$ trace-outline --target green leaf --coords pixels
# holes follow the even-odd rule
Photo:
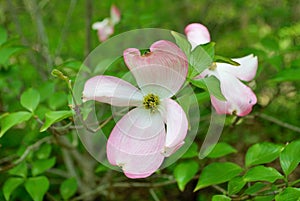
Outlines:
[[[233,148],[233,147],[226,143],[222,142],[218,143],[217,143],[213,149],[207,156],[207,157],[212,158],[218,158],[232,153],[236,153],[237,151],[237,150]]]
[[[199,88],[205,89],[206,90],[211,94],[213,95],[220,100],[225,101],[226,101],[226,99],[223,95],[220,86],[220,81],[214,76],[210,76],[205,78],[200,79],[190,80],[191,83],[195,86]]]
[[[34,176],[38,176],[36,175],[40,174],[54,166],[56,161],[55,157],[53,157],[49,159],[43,159],[34,161],[32,164],[32,175]]]
[[[291,68],[293,69],[288,69],[280,71],[277,75],[270,80],[270,82],[274,82],[278,83],[276,82],[293,81],[299,81],[300,79],[300,75],[299,77],[300,72],[300,68]]]
[[[193,161],[186,161],[188,162],[179,163],[181,164],[177,165],[174,171],[174,175],[176,180],[178,184],[179,189],[182,191],[183,191],[186,185],[196,174],[199,168],[199,166],[197,162]]]
[[[286,176],[287,176],[296,169],[300,161],[300,141],[294,141],[287,145],[280,155],[280,161],[281,167]]]
[[[262,45],[266,48],[272,51],[278,51],[279,49],[279,45],[277,41],[273,38],[272,38],[269,36],[266,37],[261,40]]]
[[[249,148],[246,154],[245,161],[246,167],[248,167],[254,165],[263,164],[271,162],[277,158],[282,150],[283,150],[283,147],[280,145],[278,145],[270,143],[259,143],[261,144],[256,144]]]
[[[32,114],[28,112],[22,111],[19,112],[11,113],[5,116],[1,119],[1,126],[0,139],[4,134],[4,133],[12,127],[16,125],[24,122],[29,120],[32,116]]]
[[[0,45],[1,45],[7,41],[7,32],[5,28],[1,26],[0,27]]]
[[[210,42],[210,43],[199,45],[195,48],[194,49],[191,54],[189,62],[196,71],[198,75],[199,74],[207,68],[208,68],[212,65],[214,56],[214,48],[215,44],[214,42]]]
[[[256,193],[262,189],[266,186],[266,184],[259,182],[256,183],[248,188],[246,189],[244,193],[250,195]]]
[[[20,101],[22,106],[32,112],[34,111],[39,103],[40,99],[40,95],[38,91],[34,89],[31,88],[27,90],[21,95],[21,99]]]
[[[95,171],[95,173],[106,172],[108,169],[108,167],[102,164],[99,164]]]
[[[0,61],[0,65],[6,65],[10,57],[15,53],[25,48],[23,47],[18,46],[16,47],[10,47],[0,48],[0,56],[1,54]]]
[[[194,191],[204,188],[208,186],[223,183],[228,181],[240,174],[243,170],[241,167],[236,164],[229,162],[223,162],[225,163],[218,162],[214,162],[216,163],[212,163],[205,167],[200,175],[198,182]]]
[[[66,106],[68,101],[67,99],[68,97],[66,93],[64,92],[57,92],[53,94],[48,100],[49,107],[54,110],[55,110],[63,106]]]
[[[8,178],[5,182],[3,186],[3,193],[6,200],[9,200],[11,193],[20,185],[24,182],[24,179],[23,178],[19,178],[11,177],[9,178]]]
[[[230,201],[232,200],[228,197],[224,195],[215,195],[212,197],[212,201]]]
[[[53,124],[64,119],[69,117],[73,115],[73,112],[71,111],[50,111],[45,114],[45,120],[46,118],[44,125],[41,127],[40,132],[42,132],[46,130]]]
[[[191,45],[184,35],[181,34],[173,31],[171,31],[171,33],[175,39],[176,43],[179,47],[186,55],[187,56],[191,55],[190,54],[191,49]]]
[[[239,66],[241,65],[237,62],[232,60],[232,59],[225,57],[217,55],[216,56],[215,54],[214,61],[222,63],[226,63],[230,64],[234,66]]]
[[[299,201],[300,199],[300,189],[298,188],[287,187],[287,188],[275,197],[275,201]]]
[[[256,196],[254,199],[254,201],[273,201],[275,196],[273,195],[268,195],[266,196]]]
[[[189,148],[183,155],[181,158],[190,158],[197,157],[198,155],[198,146],[197,144],[193,142]]]
[[[22,162],[10,170],[9,169],[9,174],[22,177],[25,178],[27,177],[27,166],[25,162],[24,161]]]
[[[75,178],[71,178],[66,180],[60,185],[60,194],[62,195],[63,199],[67,200],[68,199],[74,195],[76,193],[77,189],[77,183]]]
[[[243,178],[242,176],[238,176],[232,179],[228,182],[228,191],[229,195],[232,195],[237,193],[241,191],[240,190],[244,187],[246,183]]]
[[[265,181],[273,183],[275,181],[279,179],[283,179],[283,176],[275,169],[271,167],[260,166],[256,166],[248,170],[246,174],[244,175],[244,179],[246,182],[259,181]]]
[[[48,190],[49,188],[49,182],[47,178],[48,177],[42,176],[38,176],[40,177],[32,177],[28,179],[25,183],[25,188],[26,190],[34,201],[42,201],[45,194]]]
[[[52,148],[52,146],[50,144],[46,143],[42,145],[35,153],[37,158],[40,159],[46,159],[50,156]]]

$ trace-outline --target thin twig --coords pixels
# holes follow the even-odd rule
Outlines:
[[[52,168],[48,170],[45,172],[50,173],[64,178],[69,178],[69,176],[67,172],[60,169],[58,169]]]
[[[150,189],[149,190],[150,194],[155,201],[160,201],[160,200],[154,190],[152,188]]]
[[[33,144],[27,147],[23,154],[22,154],[20,158],[17,159],[17,160],[10,164],[6,166],[0,168],[0,172],[3,171],[10,169],[21,163],[21,162],[25,160],[25,159],[31,151],[32,151],[40,147],[43,143],[50,142],[51,142],[52,138],[52,136],[48,136],[39,140]]]
[[[300,133],[300,127],[295,126],[288,123],[282,121],[271,116],[261,113],[258,113],[255,115],[261,118],[276,124],[280,126],[291,130],[296,132]]]
[[[227,193],[227,191],[221,187],[217,185],[213,185],[211,186],[220,192],[226,195]]]
[[[165,181],[156,183],[136,182],[122,182],[116,183],[110,184],[112,185],[106,184],[102,185],[95,189],[91,191],[85,193],[77,197],[72,199],[71,201],[76,201],[81,200],[87,197],[94,195],[100,194],[108,188],[112,187],[113,188],[129,188],[133,187],[144,188],[156,188],[169,185],[171,184],[175,184],[176,182],[176,180],[167,180],[169,181]]]

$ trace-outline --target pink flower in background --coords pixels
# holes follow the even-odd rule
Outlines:
[[[127,177],[132,178],[144,178],[149,176],[155,172],[161,165],[164,159],[172,154],[183,145],[185,137],[187,133],[188,125],[186,114],[178,103],[170,98],[177,93],[185,81],[188,70],[188,63],[185,55],[176,45],[168,41],[161,40],[152,44],[149,52],[142,55],[138,49],[132,48],[126,49],[123,54],[125,62],[135,79],[139,88],[135,87],[130,83],[116,77],[102,75],[91,78],[85,84],[83,95],[83,101],[94,100],[110,104],[116,106],[130,106],[134,107],[117,122],[110,135],[107,144],[107,157],[109,162],[113,165],[121,167]]]
[[[92,25],[92,29],[96,30],[98,31],[98,35],[99,41],[103,42],[104,41],[108,39],[108,37],[114,33],[114,27],[120,20],[120,12],[118,8],[112,4],[110,12],[110,16],[109,18],[105,18],[104,20],[100,22],[96,22]]]
[[[222,101],[211,95],[211,102],[217,113],[222,114],[235,114],[239,116],[244,116],[248,114],[252,111],[252,107],[256,104],[257,100],[256,96],[250,88],[244,84],[239,80],[246,81],[251,81],[255,77],[257,69],[258,63],[257,56],[250,55],[240,58],[232,59],[240,64],[240,66],[233,66],[229,64],[221,63],[216,62],[209,68],[205,70],[198,76],[195,78],[203,78],[207,76],[214,76],[219,79],[220,83],[221,90],[223,95],[226,99],[226,101]],[[210,35],[206,27],[201,24],[195,23],[188,25],[185,29],[185,33],[187,36],[187,38],[194,49],[197,45],[204,44],[210,42]]]

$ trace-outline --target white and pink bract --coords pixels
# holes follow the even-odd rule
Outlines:
[[[97,30],[99,41],[102,42],[108,39],[114,32],[114,26],[120,22],[121,16],[119,9],[114,5],[112,5],[111,8],[110,13],[110,17],[106,18],[103,20],[99,22],[95,22],[92,26],[92,29]]]
[[[85,83],[83,94],[83,101],[94,100],[116,106],[129,106],[134,107],[117,122],[110,135],[107,142],[107,156],[108,160],[112,165],[121,167],[126,176],[130,178],[144,178],[149,176],[155,172],[161,165],[166,157],[170,156],[182,146],[188,130],[188,121],[185,113],[180,105],[171,98],[179,91],[186,79],[188,68],[188,63],[185,54],[172,42],[161,40],[152,44],[149,52],[142,55],[138,49],[132,48],[126,49],[123,54],[125,62],[136,81],[138,88],[128,82],[116,77],[103,75],[93,77]]]

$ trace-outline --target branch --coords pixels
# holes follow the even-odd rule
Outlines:
[[[137,182],[122,182],[111,184],[106,184],[102,185],[95,189],[91,191],[85,193],[77,197],[72,199],[71,201],[75,201],[82,200],[82,199],[90,197],[90,196],[99,194],[106,190],[108,188],[112,188],[110,187],[117,188],[129,188],[133,187],[144,188],[156,188],[169,185],[171,184],[175,184],[177,180],[173,179],[171,180],[155,183]],[[199,177],[194,177],[197,178]]]
[[[295,126],[288,123],[282,121],[271,116],[261,113],[262,114],[258,113],[257,112],[256,116],[271,122],[276,124],[280,126],[291,130],[296,132],[300,133],[300,127]]]
[[[48,136],[39,140],[33,144],[27,147],[23,154],[22,154],[20,158],[15,161],[7,166],[0,168],[0,172],[5,171],[14,167],[22,162],[27,157],[30,152],[40,147],[43,143],[50,142],[51,142],[52,138],[52,136]]]

